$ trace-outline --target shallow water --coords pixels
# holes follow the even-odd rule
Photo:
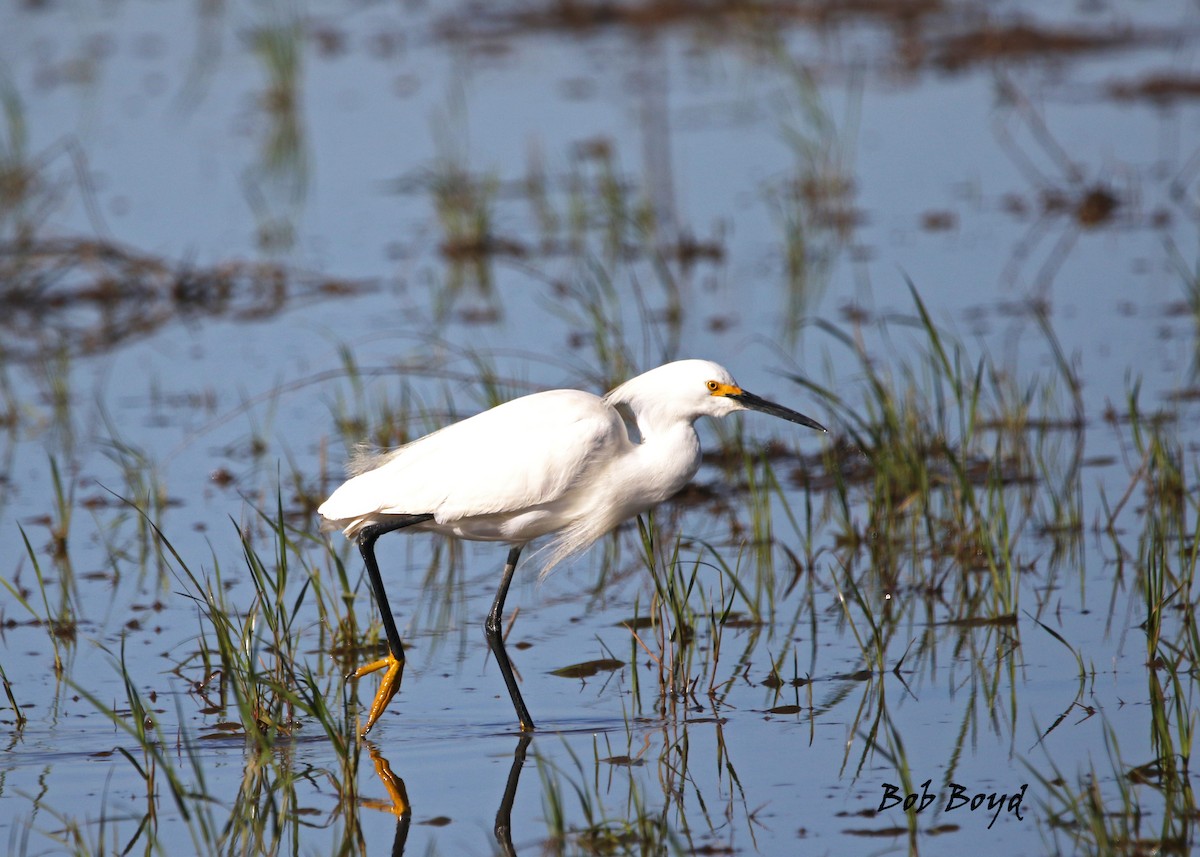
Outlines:
[[[1104,849],[1054,815],[1064,811],[1055,785],[1081,795],[1091,781],[1114,817],[1132,818],[1125,788],[1143,813],[1126,838],[1183,840],[1165,849],[1186,853],[1193,832],[1163,808],[1175,780],[1144,786],[1130,772],[1166,754],[1155,725],[1195,709],[1194,661],[1147,668],[1145,560],[1157,469],[1135,441],[1161,410],[1164,437],[1178,445],[1185,483],[1167,563],[1191,586],[1199,120],[1190,66],[1197,12],[1185,4],[1082,10],[1075,5],[912,6],[821,16],[805,5],[776,15],[650,8],[611,20],[564,20],[555,9],[208,6],[205,10],[123,1],[82,13],[68,7],[19,6],[0,36],[9,113],[0,141],[6,172],[30,179],[0,202],[6,308],[0,314],[0,663],[25,721],[1,711],[0,819],[11,853],[270,850],[308,853],[391,848],[399,833],[409,853],[487,853],[515,760],[523,750],[481,628],[504,553],[494,545],[450,547],[426,536],[390,536],[379,543],[390,599],[410,651],[403,689],[359,753],[358,798],[391,802],[366,750],[373,746],[403,781],[412,814],[398,817],[355,797],[319,722],[303,715],[266,758],[219,725],[239,719],[200,655],[215,644],[185,569],[221,588],[234,617],[255,602],[241,535],[279,575],[272,523],[281,508],[291,540],[286,601],[304,664],[339,717],[345,664],[330,655],[330,631],[306,577],[336,593],[339,560],[364,634],[375,614],[352,546],[321,533],[311,509],[339,480],[355,442],[397,443],[511,396],[556,385],[601,390],[631,373],[681,355],[720,360],[746,388],[804,411],[835,429],[829,439],[749,414],[738,425],[702,426],[706,447],[736,450],[698,478],[703,490],[656,513],[660,571],[678,539],[681,576],[697,618],[693,645],[638,642],[622,622],[652,612],[654,586],[632,524],[541,583],[527,561],[507,607],[520,608],[507,641],[537,725],[512,798],[512,847],[526,851],[943,852],[969,847],[979,855]],[[977,559],[906,519],[904,498],[885,508],[900,536],[937,539],[945,551],[885,551],[868,462],[852,450],[821,458],[857,426],[794,374],[844,397],[846,410],[873,421],[869,379],[843,336],[859,339],[898,392],[914,386],[938,403],[909,281],[948,341],[960,341],[966,378],[984,355],[1012,382],[1035,458],[1003,489],[1017,569],[1012,603],[997,608]],[[125,670],[190,798],[174,801],[162,761],[148,783],[139,743],[114,722],[132,722]],[[953,781],[972,793],[1013,795],[1026,784],[1019,816],[978,808],[945,810]],[[916,817],[880,807],[888,784],[923,784],[941,798]],[[1191,588],[1172,594],[1164,636],[1184,652]],[[679,651],[689,687],[661,694],[655,658]],[[848,516],[864,540],[856,549],[843,541],[836,473],[848,481]],[[584,679],[550,673],[586,661],[614,658],[625,666]],[[883,670],[865,655],[873,621],[885,641]],[[749,613],[756,592],[762,623],[716,621],[726,609]],[[1079,422],[1054,341],[1079,382]],[[999,30],[995,55],[958,37]],[[74,635],[51,636],[46,616],[71,616]],[[261,618],[251,660],[270,664]],[[767,560],[755,552],[756,526],[769,522]],[[754,454],[768,439],[783,445],[769,462]],[[654,845],[629,831],[656,820]],[[1016,23],[1052,38],[1019,42]]]

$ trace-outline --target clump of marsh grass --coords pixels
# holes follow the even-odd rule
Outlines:
[[[297,17],[276,11],[271,19],[260,23],[250,35],[254,54],[259,60],[268,80],[259,100],[266,129],[258,162],[244,173],[243,183],[247,199],[258,220],[257,238],[259,246],[266,251],[286,251],[295,244],[295,221],[307,195],[309,176],[308,159],[302,111],[303,57],[304,29]]]
[[[831,509],[846,555],[845,565],[855,567],[853,557],[863,551],[873,572],[886,588],[947,593],[959,620],[983,614],[997,620],[1013,620],[1018,607],[1018,577],[1030,561],[1020,555],[1023,537],[1037,528],[1033,512],[1039,480],[1060,467],[1038,457],[1054,450],[1036,441],[1041,434],[1079,425],[1077,402],[1078,382],[1068,361],[1058,358],[1052,377],[1035,376],[1023,387],[985,356],[971,360],[964,346],[935,325],[915,286],[909,284],[917,318],[905,322],[881,323],[879,334],[889,343],[895,326],[913,331],[915,348],[892,346],[896,353],[913,355],[883,362],[868,352],[864,338],[823,323],[822,327],[857,358],[862,394],[858,403],[796,375],[796,379],[822,398],[837,416],[840,440],[825,456],[834,487]],[[1052,352],[1058,353],[1057,343],[1047,325],[1042,328]],[[1049,412],[1035,417],[1035,404]],[[856,486],[862,486],[863,502],[859,504]]]
[[[197,652],[178,664],[177,675],[195,668],[202,678],[189,682],[189,691],[205,702],[204,714],[219,714],[225,719],[212,734],[197,736],[185,727],[181,702],[175,736],[170,741],[164,736],[165,724],[141,695],[122,649],[114,662],[126,690],[127,707],[119,709],[105,704],[89,688],[70,683],[102,716],[134,740],[134,750],[118,747],[144,784],[148,802],[126,850],[141,841],[149,851],[163,846],[158,833],[158,794],[170,793],[177,813],[188,829],[195,853],[234,851],[273,853],[314,823],[308,818],[301,797],[317,777],[328,779],[337,798],[326,826],[338,818],[339,849],[364,850],[357,821],[359,752],[348,689],[339,677],[333,681],[343,694],[343,706],[330,708],[331,680],[312,671],[301,648],[307,630],[299,625],[300,607],[315,589],[321,602],[330,605],[316,568],[302,564],[306,537],[286,527],[280,497],[272,514],[256,510],[257,520],[237,530],[252,596],[248,605],[230,598],[226,575],[215,557],[211,574],[197,574],[144,510],[140,509],[166,562],[196,606],[200,627]],[[199,751],[200,741],[240,739],[245,743],[246,763],[242,780],[232,798],[214,796],[208,788]],[[333,751],[336,764],[329,769],[297,768],[291,751],[298,730],[315,724]],[[271,550],[265,553],[256,546],[258,526],[270,537]],[[70,819],[64,819],[64,830],[80,830]],[[238,729],[230,729],[230,712]],[[84,842],[81,853],[92,853]]]
[[[137,755],[120,745],[115,750],[130,763],[144,787],[146,803],[137,828],[126,846],[127,852],[143,837],[149,850],[158,842],[159,794],[164,784],[192,839],[192,847],[200,853],[220,839],[219,825],[212,810],[215,802],[206,787],[204,769],[195,742],[189,739],[183,727],[179,727],[178,746],[187,760],[188,770],[178,764],[171,742],[167,740],[160,719],[138,690],[125,660],[125,640],[123,636],[116,664],[125,690],[127,708],[120,710],[106,705],[89,689],[73,682],[75,691],[90,703],[103,718],[112,723],[116,730],[132,739]]]
[[[115,838],[120,823],[126,816],[139,822],[121,852],[126,854],[138,843],[149,853],[179,846],[178,824],[160,833],[162,812],[160,795],[168,795],[187,832],[193,853],[274,853],[294,846],[301,836],[309,839],[313,828],[329,826],[338,818],[344,822],[335,828],[335,853],[365,853],[357,817],[358,803],[357,781],[359,750],[352,738],[354,725],[346,717],[340,721],[324,707],[325,693],[309,670],[303,670],[299,687],[282,690],[297,707],[324,726],[341,765],[332,771],[297,765],[296,753],[288,751],[285,736],[277,729],[271,742],[261,727],[252,735],[248,733],[242,778],[231,796],[216,794],[207,782],[201,749],[203,738],[186,728],[181,704],[177,723],[170,739],[160,716],[137,690],[125,657],[123,639],[120,654],[114,661],[126,690],[126,708],[110,707],[89,690],[77,684],[72,685],[119,732],[133,739],[132,749],[120,745],[114,750],[132,766],[145,791],[145,808],[139,813],[104,814],[97,846],[86,842],[79,820],[62,813],[62,831],[52,835],[57,840],[71,843],[76,853],[107,853],[103,834],[110,827]],[[329,780],[338,799],[324,824],[314,818],[304,803],[305,795],[321,777]]]
[[[854,92],[848,100],[847,113],[839,124],[822,99],[811,72],[794,62],[778,39],[772,39],[774,59],[785,72],[787,109],[780,133],[793,161],[789,171],[765,191],[782,236],[787,305],[781,315],[784,320],[783,334],[794,343],[802,330],[802,320],[811,315],[824,293],[838,252],[850,239],[860,216],[853,208],[855,190],[853,173],[860,95]]]
[[[6,76],[0,79],[0,179],[0,245],[24,247],[35,241],[43,226],[71,188],[71,182],[53,174],[52,165],[65,157],[74,175],[74,185],[82,194],[87,214],[98,227],[100,222],[88,174],[86,162],[78,144],[67,139],[56,142],[40,152],[32,151],[25,107],[17,90]],[[30,277],[20,257],[3,259],[0,264],[6,291],[27,293],[39,286],[36,276]]]
[[[1165,804],[1161,838],[1165,845],[1182,837],[1187,841],[1194,839],[1193,826],[1179,830],[1187,817],[1175,803],[1179,800],[1192,801],[1189,766],[1195,731],[1195,676],[1200,660],[1200,635],[1196,620],[1196,572],[1200,554],[1200,506],[1195,498],[1198,473],[1193,465],[1189,474],[1187,454],[1177,434],[1177,421],[1161,414],[1154,418],[1140,412],[1136,386],[1130,393],[1129,430],[1139,462],[1131,487],[1141,485],[1144,500],[1135,513],[1143,520],[1133,564],[1134,585],[1140,592],[1144,618],[1138,628],[1144,634],[1150,710],[1150,735],[1154,758],[1140,768],[1142,781],[1158,786]],[[1122,586],[1120,574],[1114,580],[1114,587]]]
[[[667,821],[667,807],[657,809],[649,806],[634,777],[628,776],[626,798],[620,812],[613,812],[605,807],[599,787],[594,781],[602,765],[597,757],[594,776],[589,776],[581,760],[567,742],[563,746],[575,770],[569,773],[542,754],[535,756],[542,785],[543,812],[547,827],[548,845],[554,851],[576,851],[580,853],[684,853],[678,837]],[[574,814],[568,803],[570,792],[574,795],[575,810],[582,819],[577,823],[568,820]]]
[[[740,578],[738,564],[730,565],[718,549],[699,541],[693,544],[700,551],[691,557],[685,555],[683,539],[678,537],[664,545],[653,512],[637,518],[643,566],[654,586],[648,613],[624,623],[632,634],[633,691],[635,703],[640,705],[639,650],[649,657],[655,668],[658,703],[655,708],[660,717],[679,705],[697,707],[700,693],[706,694],[714,706],[718,706],[737,675],[720,678],[723,643],[728,627],[749,628],[753,632],[767,624],[756,598],[756,591]],[[757,634],[752,632],[746,653],[757,643]],[[746,655],[736,661],[744,664]]]
[[[1108,768],[1098,768],[1094,760],[1074,775],[1063,772],[1052,759],[1047,760],[1051,771],[1047,775],[1030,766],[1030,771],[1040,784],[1043,832],[1058,850],[1063,839],[1070,850],[1097,853],[1136,855],[1154,853],[1185,855],[1192,853],[1196,844],[1195,794],[1187,771],[1154,760],[1142,765],[1131,766],[1123,760],[1115,728],[1106,722],[1103,732]],[[1161,700],[1152,697],[1151,706],[1161,706]]]
[[[661,715],[675,700],[684,699],[695,691],[695,683],[691,672],[697,616],[690,599],[696,584],[698,565],[693,565],[690,574],[686,574],[680,561],[680,540],[675,540],[669,553],[660,550],[653,518],[653,514],[638,517],[637,522],[644,563],[654,585],[654,593],[647,622],[636,622],[631,632],[656,666],[659,705],[655,707]],[[652,633],[651,644],[643,641],[636,625],[641,625]]]

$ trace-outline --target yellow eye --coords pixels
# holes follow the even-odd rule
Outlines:
[[[713,393],[717,392],[720,386],[719,383],[714,380],[709,380],[706,385],[708,390]]]

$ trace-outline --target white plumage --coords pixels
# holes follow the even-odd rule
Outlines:
[[[626,439],[623,424],[616,412],[595,395],[573,390],[553,390],[516,399],[442,429],[395,450],[357,462],[354,469],[370,468],[344,483],[317,511],[352,538],[366,524],[390,515],[432,513],[434,520],[413,526],[467,539],[524,543],[569,525],[583,510],[585,497],[581,489]]]

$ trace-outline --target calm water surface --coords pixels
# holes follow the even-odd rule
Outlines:
[[[0,552],[0,663],[22,714],[0,710],[0,822],[11,853],[185,850],[386,851],[401,837],[409,853],[489,853],[506,786],[517,785],[511,815],[515,851],[567,850],[639,850],[627,833],[637,817],[663,820],[669,851],[723,853],[1051,852],[1075,849],[1049,781],[1097,792],[1117,812],[1132,769],[1156,760],[1153,666],[1148,668],[1142,583],[1148,471],[1128,415],[1161,413],[1183,459],[1184,532],[1194,532],[1197,201],[1196,9],[1189,4],[933,4],[855,13],[785,4],[773,14],[662,9],[574,19],[559,7],[242,4],[195,8],[124,0],[85,10],[57,4],[8,4],[0,46],[0,164],[10,177],[0,204],[6,295],[1,321]],[[343,711],[341,672],[305,574],[335,584],[339,560],[357,593],[353,608],[364,631],[375,615],[355,552],[339,535],[321,535],[311,506],[336,486],[355,440],[397,443],[516,394],[562,385],[596,389],[678,356],[707,356],[729,366],[744,386],[836,427],[828,440],[749,414],[736,425],[701,426],[707,447],[775,440],[782,457],[707,465],[699,492],[655,516],[665,555],[676,545],[698,623],[686,670],[694,691],[661,697],[652,634],[639,644],[622,622],[651,611],[654,589],[634,526],[539,583],[531,560],[507,602],[520,609],[507,641],[539,730],[525,749],[481,630],[504,554],[495,545],[449,547],[425,536],[384,538],[378,551],[410,658],[402,692],[370,737],[407,789],[412,821],[339,796],[337,756],[318,723],[303,718],[272,760],[255,762],[242,733],[220,733],[238,715],[209,683],[200,652],[214,646],[192,582],[124,498],[148,513],[180,559],[243,616],[254,599],[240,533],[266,558],[276,550],[269,524],[280,506],[297,547],[289,552],[298,649],[333,709]],[[890,569],[880,565],[862,456],[820,457],[846,436],[846,416],[791,375],[838,393],[849,411],[874,420],[865,370],[848,343],[858,338],[897,389],[932,390],[918,357],[929,350],[908,282],[968,368],[986,357],[1027,408],[1037,458],[1011,488],[1011,548],[1019,566],[1011,621],[964,622],[952,581],[979,571],[920,555]],[[141,748],[99,708],[133,719],[120,659],[190,793],[211,797],[180,808],[162,778],[149,799]],[[279,813],[270,844],[198,835],[197,805],[218,821]],[[939,796],[910,832],[904,810],[879,804],[901,776]],[[716,635],[710,617],[749,610],[720,564],[761,585],[762,624],[730,622]],[[1161,792],[1139,783],[1142,839],[1164,836]],[[837,470],[854,471],[846,507],[865,542],[848,549],[838,520]],[[1022,803],[945,811],[952,783]],[[300,777],[290,794],[248,788],[254,770],[273,764]],[[388,797],[364,746],[356,777],[362,798]],[[888,631],[882,672],[863,657],[871,616]],[[1166,696],[1195,711],[1194,661]],[[624,664],[584,679],[550,673],[599,658]],[[1172,600],[1170,639],[1182,633],[1190,589]],[[1066,535],[1053,527],[1058,503],[1072,504],[1076,524]],[[46,616],[72,615],[75,631],[52,638]],[[754,527],[769,518],[772,544],[759,562]],[[1080,421],[1061,361],[1079,378]],[[932,568],[945,592],[921,590]]]

